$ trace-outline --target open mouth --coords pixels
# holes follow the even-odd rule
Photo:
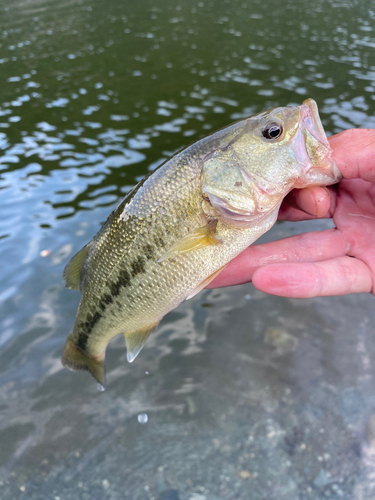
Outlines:
[[[328,148],[329,148],[329,144],[322,124],[320,118],[317,105],[314,99],[307,99],[299,107],[303,123],[307,130],[315,139]]]
[[[321,183],[332,184],[338,182],[342,177],[332,156],[332,152],[322,124],[319,115],[317,104],[313,99],[307,99],[299,106],[300,112],[300,123],[296,133],[292,139],[293,150],[297,161],[303,168],[307,179],[301,180],[301,186],[297,187],[303,187],[304,181],[308,179],[310,184],[316,180],[317,184]]]

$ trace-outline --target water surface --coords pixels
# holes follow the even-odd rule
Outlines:
[[[62,369],[60,359],[67,334],[72,330],[80,293],[63,289],[62,272],[67,260],[95,234],[112,209],[132,186],[174,152],[209,133],[243,117],[276,105],[297,104],[309,96],[318,101],[324,125],[329,135],[351,127],[375,127],[375,8],[358,1],[306,2],[140,0],[136,2],[102,1],[0,0],[0,260],[1,264],[0,303],[0,499],[41,500],[100,499],[109,500],[314,500],[318,498],[369,500],[375,496],[375,374],[374,297],[365,295],[304,300],[281,299],[258,292],[251,285],[204,292],[167,315],[134,364],[127,364],[123,338],[112,341],[107,354],[108,390],[99,394],[90,376]],[[277,224],[262,240],[271,240],[300,232],[329,227],[330,222]]]

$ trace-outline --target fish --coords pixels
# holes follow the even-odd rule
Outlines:
[[[105,353],[109,341],[120,333],[125,337],[128,362],[134,361],[150,335],[165,315],[186,299],[190,299],[210,283],[228,263],[274,225],[283,199],[292,189],[310,186],[324,186],[337,183],[341,178],[320,119],[317,104],[313,99],[308,99],[298,106],[277,107],[236,122],[196,142],[172,156],[131,190],[113,211],[97,234],[68,263],[64,272],[66,287],[82,291],[73,332],[68,335],[61,363],[72,371],[87,370],[96,380],[100,389],[105,389]]]

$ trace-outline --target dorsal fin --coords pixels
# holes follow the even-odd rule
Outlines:
[[[124,334],[126,343],[127,351],[127,359],[130,363],[135,359],[145,344],[148,338],[157,326],[159,322],[148,326],[142,329],[132,332]]]
[[[64,280],[67,288],[72,289],[80,290],[80,275],[83,262],[85,259],[88,252],[90,243],[88,243],[76,254],[74,255],[65,268],[63,275]]]

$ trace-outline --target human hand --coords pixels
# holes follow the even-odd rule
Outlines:
[[[329,138],[338,167],[344,178],[337,186],[325,188],[318,187],[294,190],[285,198],[279,213],[279,220],[302,220],[326,217],[331,217],[337,228],[323,231],[307,233],[264,244],[251,246],[230,262],[208,288],[236,285],[252,281],[255,287],[264,292],[280,296],[299,298],[366,292],[375,293],[375,130],[363,129],[351,129]]]

